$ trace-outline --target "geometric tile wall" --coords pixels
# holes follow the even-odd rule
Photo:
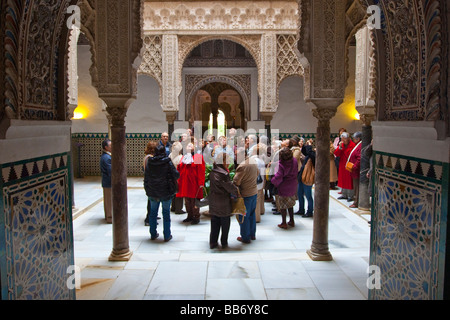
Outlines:
[[[74,161],[74,171],[75,177],[79,177],[79,170],[81,170],[81,176],[101,176],[99,164],[100,158],[102,151],[101,142],[109,136],[107,134],[81,133],[81,134],[72,134],[72,146]],[[142,162],[145,155],[144,153],[147,143],[151,140],[160,140],[160,134],[126,134],[127,170],[127,176],[143,176],[142,166]],[[77,147],[82,144],[81,148]]]
[[[403,300],[407,299],[428,300],[443,299],[443,282],[445,271],[445,248],[447,228],[449,182],[449,164],[445,163],[379,152],[375,152],[374,161],[375,170],[372,209],[371,257],[370,264],[380,267],[381,289],[369,289],[369,299],[388,299]]]
[[[75,299],[75,290],[70,290],[66,284],[69,276],[67,272],[69,266],[74,265],[73,248],[70,157],[69,152],[45,157],[1,165],[0,195],[1,193],[0,228],[1,298],[9,300],[23,300],[38,299],[42,300]]]

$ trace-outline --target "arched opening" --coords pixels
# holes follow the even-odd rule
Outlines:
[[[219,109],[218,111],[217,118],[217,135],[218,137],[227,135],[226,134],[227,126],[225,114],[223,111]],[[208,126],[208,134],[213,134],[214,132],[214,117],[213,113],[210,113],[210,116]]]
[[[214,82],[204,86],[195,93],[192,100],[190,123],[192,125],[196,122],[201,122],[202,132],[213,130],[219,130],[219,125],[225,127],[233,127],[237,129],[241,128],[245,129],[244,110],[242,103],[242,96],[232,87],[226,83]],[[220,111],[223,115],[223,123],[219,124],[218,119]]]
[[[202,134],[208,130],[211,113],[213,114],[212,127],[217,129],[217,118],[219,109],[223,112],[225,121],[224,126],[229,128],[233,127],[245,130],[247,121],[251,118],[252,105],[258,102],[252,98],[252,81],[258,81],[251,71],[258,68],[252,55],[242,44],[226,39],[216,39],[203,42],[194,47],[183,62],[183,69],[185,93],[185,120],[189,122],[189,127],[193,127],[196,121],[202,121]]]

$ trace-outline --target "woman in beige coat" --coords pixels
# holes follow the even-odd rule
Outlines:
[[[335,149],[334,145],[332,141],[330,141],[330,190],[336,190],[336,183],[338,179],[337,166],[336,168],[335,159],[334,153]]]
[[[261,181],[257,184],[257,191],[258,189],[257,198],[257,202],[255,211],[256,219],[257,223],[261,222],[261,215],[264,215],[265,211],[264,202],[264,196],[265,174],[265,163],[262,157],[266,154],[267,150],[266,145],[259,143],[252,150],[252,154],[250,159],[254,160],[257,164],[259,173],[261,177]]]

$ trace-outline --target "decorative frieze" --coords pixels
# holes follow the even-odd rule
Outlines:
[[[277,37],[275,33],[264,33],[261,39],[261,69],[259,73],[259,81],[258,88],[261,99],[260,112],[274,112],[278,109],[277,92]]]
[[[232,31],[261,32],[261,30],[288,31],[296,32],[298,27],[297,10],[298,10],[296,1],[260,1],[256,2],[252,1],[219,1],[221,2],[202,1],[188,2],[182,1],[164,2],[166,1],[156,2],[145,2],[144,17],[144,32],[147,34],[153,32],[171,32],[179,30],[188,31],[192,33],[211,33],[211,31]]]
[[[181,91],[181,87],[178,75],[178,39],[177,35],[162,35],[162,68],[163,72],[162,81],[162,105],[163,111],[178,111],[179,107],[178,100],[178,96]]]
[[[374,42],[370,40],[372,32],[366,25],[356,33],[356,63],[355,86],[355,105],[358,112],[361,116],[361,120],[365,120],[366,125],[371,123],[369,122],[375,118],[376,81],[376,68]]]

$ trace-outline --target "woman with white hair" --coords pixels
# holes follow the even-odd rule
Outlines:
[[[346,170],[346,164],[351,152],[355,146],[355,143],[351,139],[349,133],[343,132],[341,135],[341,141],[338,146],[338,147],[334,152],[335,157],[340,157],[339,163],[338,178],[338,185],[342,190],[342,195],[337,199],[346,199],[351,202],[353,195],[353,183],[352,178],[350,172]]]

